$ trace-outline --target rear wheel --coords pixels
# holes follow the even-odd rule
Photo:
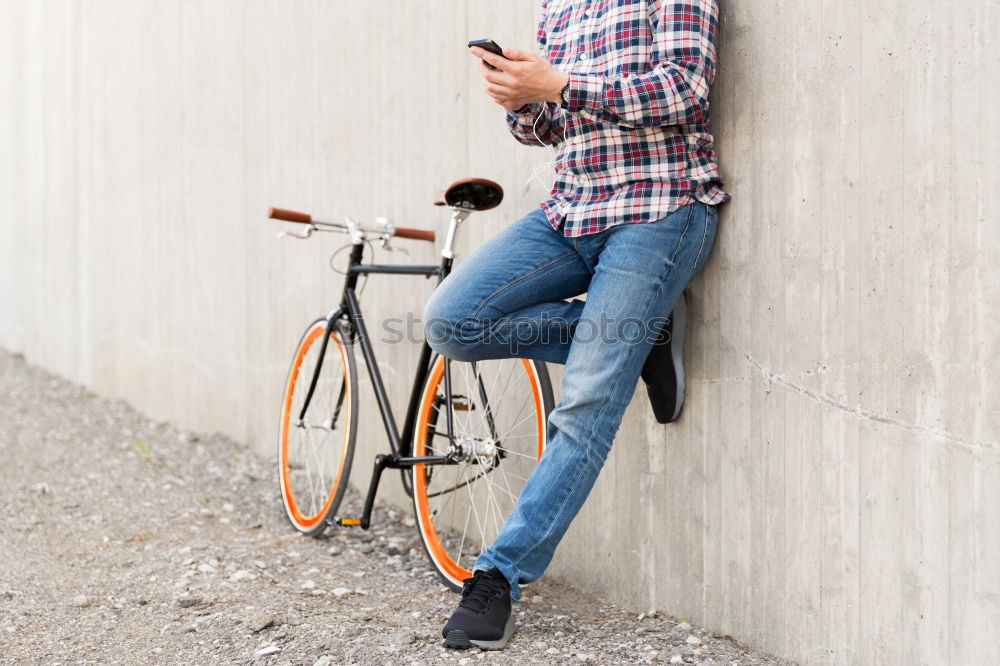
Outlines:
[[[453,455],[455,464],[413,466],[412,473],[413,498],[417,524],[426,551],[435,570],[449,587],[458,591],[482,549],[493,541],[504,521],[511,512],[524,484],[545,450],[547,418],[553,403],[551,386],[544,363],[525,359],[506,359],[470,363],[450,362],[453,438],[448,439],[444,357],[435,358],[420,401],[414,433],[414,456]]]
[[[326,520],[335,514],[346,490],[353,456],[357,424],[357,385],[356,370],[351,347],[345,344],[337,326],[327,335],[327,320],[319,319],[308,327],[295,352],[282,399],[278,447],[279,480],[282,499],[286,514],[295,529],[309,536],[319,536],[326,528]],[[312,384],[316,366],[322,358],[322,365],[308,409],[303,413],[303,406]]]

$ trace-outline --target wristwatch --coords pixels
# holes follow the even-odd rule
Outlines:
[[[564,109],[568,109],[568,96],[570,88],[570,84],[568,79],[566,85],[562,89],[560,93],[561,103],[561,107]]]

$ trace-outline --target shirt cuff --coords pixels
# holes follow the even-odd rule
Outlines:
[[[542,109],[542,103],[527,104],[515,110],[506,112],[512,119],[523,124],[533,124]]]
[[[577,112],[587,109],[594,111],[599,111],[603,108],[604,86],[604,77],[596,75],[569,73],[569,88],[566,94],[567,103],[566,107],[568,111]]]

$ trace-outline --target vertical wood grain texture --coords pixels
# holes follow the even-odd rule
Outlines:
[[[806,664],[1000,664],[1000,522],[1000,335],[998,186],[1000,75],[996,67],[1000,3],[722,0],[721,51],[712,104],[722,167],[735,201],[724,209],[716,251],[691,289],[687,407],[677,425],[657,426],[639,389],[597,486],[559,551],[550,572],[642,612],[656,607]],[[368,2],[44,0],[0,2],[0,344],[67,377],[187,428],[222,431],[271,457],[277,402],[292,346],[307,322],[331,309],[341,280],[325,265],[337,241],[278,242],[263,213],[269,204],[443,230],[446,218],[428,202],[439,187],[466,174],[494,178],[507,189],[506,205],[467,222],[458,245],[460,257],[534,206],[544,194],[549,151],[522,147],[507,136],[502,116],[478,89],[477,63],[465,53],[464,40],[481,37],[530,48],[537,19],[537,3],[400,3],[392,12]],[[386,329],[419,315],[432,283],[373,277],[363,296],[392,400],[403,407],[417,344],[382,344]],[[353,480],[364,487],[384,435],[371,399],[365,401]],[[400,241],[401,252],[378,259],[434,262],[434,248]],[[405,502],[390,474],[382,497]]]

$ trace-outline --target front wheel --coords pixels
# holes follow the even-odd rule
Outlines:
[[[481,550],[492,542],[511,511],[524,485],[546,448],[547,419],[553,404],[551,384],[544,363],[525,359],[509,359],[464,363],[450,360],[450,401],[446,391],[444,356],[434,360],[420,401],[414,433],[414,456],[452,456],[453,464],[415,465],[412,469],[413,502],[421,538],[432,565],[448,587],[459,591]],[[447,425],[450,405],[453,428],[452,437],[448,438]]]
[[[296,530],[310,536],[319,536],[326,529],[326,521],[336,513],[346,490],[353,456],[357,425],[357,384],[356,369],[351,346],[346,343],[337,325],[327,334],[327,319],[318,319],[307,328],[296,349],[286,383],[282,402],[278,443],[278,467],[281,496],[287,517]],[[315,385],[307,409],[303,408],[315,377]],[[318,377],[315,371],[322,360]]]

